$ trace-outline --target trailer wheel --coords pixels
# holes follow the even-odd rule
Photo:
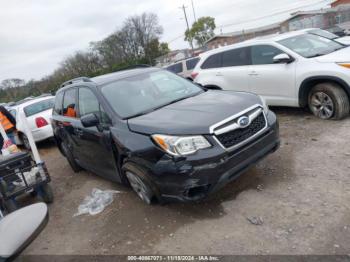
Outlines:
[[[54,198],[53,192],[51,186],[49,184],[45,184],[41,186],[40,186],[38,191],[38,195],[39,199],[40,199],[44,202],[48,204],[53,202]]]
[[[16,211],[18,208],[18,206],[15,200],[11,199],[7,199],[9,200],[6,200],[4,204],[5,206],[6,212],[9,213]]]

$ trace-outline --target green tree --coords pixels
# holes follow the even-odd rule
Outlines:
[[[203,46],[207,40],[214,36],[214,31],[216,27],[215,20],[215,18],[207,16],[208,17],[202,17],[197,20],[197,22],[193,23],[192,28],[191,26],[190,30],[186,30],[185,35],[185,40],[190,42],[193,38],[195,40],[197,45],[199,46]]]

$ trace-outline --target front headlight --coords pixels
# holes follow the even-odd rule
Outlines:
[[[263,97],[259,96],[261,100],[262,104],[265,114],[267,114],[269,110],[269,108],[267,104],[265,99]]]
[[[198,151],[198,150],[211,147],[210,143],[202,136],[176,136],[162,135],[156,134],[152,136],[153,140],[155,141],[157,145],[161,147],[163,150],[172,155],[179,156],[192,154]]]

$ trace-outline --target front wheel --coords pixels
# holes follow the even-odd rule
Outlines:
[[[334,119],[338,120],[346,117],[349,113],[349,99],[345,91],[339,86],[335,84],[331,83],[322,83],[315,86],[311,91],[309,95],[308,101],[309,107],[313,114],[318,117],[322,119]]]
[[[150,205],[154,199],[155,197],[155,193],[151,185],[148,181],[146,177],[145,171],[141,168],[131,163],[125,163],[122,169],[131,187],[141,200]]]

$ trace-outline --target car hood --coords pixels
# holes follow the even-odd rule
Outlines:
[[[227,91],[220,91],[210,90],[196,96],[185,99],[173,104],[169,105],[147,114],[127,120],[131,131],[147,134],[159,134],[182,135],[209,134],[209,127],[256,104],[261,104],[260,98],[256,95],[250,93]]]
[[[350,62],[350,47],[346,47],[344,48],[326,55],[320,56],[316,58],[317,61],[322,63],[326,63],[343,62]]]

